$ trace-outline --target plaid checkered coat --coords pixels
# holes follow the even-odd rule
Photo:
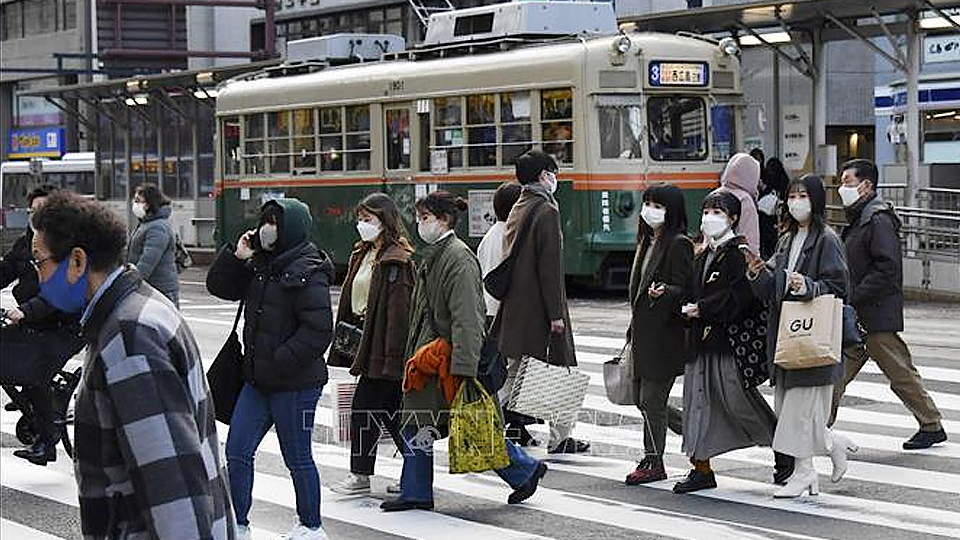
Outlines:
[[[128,265],[96,304],[82,331],[89,347],[75,409],[75,469],[79,492],[82,531],[85,539],[234,540],[235,526],[225,468],[220,455],[212,406],[197,344],[181,315],[165,297],[143,281],[134,267]]]

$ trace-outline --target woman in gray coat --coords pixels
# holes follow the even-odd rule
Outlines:
[[[790,182],[787,189],[787,230],[780,239],[773,257],[765,263],[754,255],[746,254],[749,261],[747,275],[755,295],[768,301],[769,309],[767,340],[769,363],[775,359],[777,334],[783,301],[807,301],[824,294],[832,294],[846,300],[848,288],[848,271],[842,242],[825,221],[825,192],[820,178],[811,174]],[[773,442],[774,450],[795,457],[794,472],[785,486],[775,492],[774,497],[797,497],[807,490],[812,496],[818,493],[818,477],[811,458],[816,455],[829,455],[833,462],[833,482],[839,481],[846,469],[847,450],[856,451],[856,446],[843,436],[832,432],[828,427],[834,383],[843,375],[842,360],[839,364],[806,369],[786,370],[771,365],[772,383],[775,387],[775,407],[778,420]]]
[[[169,200],[155,184],[145,183],[138,186],[135,193],[132,210],[140,222],[131,237],[128,253],[127,262],[136,266],[143,279],[178,306],[179,290],[178,274],[175,261],[176,236],[170,222],[171,209]]]

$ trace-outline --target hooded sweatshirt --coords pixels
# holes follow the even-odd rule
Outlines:
[[[737,196],[741,204],[741,213],[738,225],[735,229],[736,233],[746,238],[751,249],[755,254],[759,254],[760,244],[759,220],[756,202],[760,177],[760,165],[753,157],[745,153],[737,153],[730,159],[721,177],[721,186],[727,189]]]

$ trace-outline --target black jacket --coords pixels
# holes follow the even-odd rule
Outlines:
[[[746,265],[743,254],[739,250],[737,246],[748,242],[744,237],[736,236],[717,248],[716,255],[710,260],[710,249],[706,249],[697,256],[695,263],[692,290],[693,302],[698,305],[700,316],[693,320],[693,339],[698,353],[715,353],[729,355],[734,353],[727,335],[727,325],[741,320],[756,308],[757,302],[746,278]]]
[[[859,319],[869,332],[897,332],[903,330],[902,254],[899,234],[901,223],[892,206],[877,194],[865,201],[858,202],[847,210],[848,225],[842,232],[852,288],[850,303],[856,309]]]
[[[210,293],[222,299],[245,301],[243,334],[244,352],[243,370],[245,379],[259,389],[266,391],[285,391],[302,389],[326,383],[328,375],[323,356],[332,338],[332,312],[329,289],[334,273],[332,261],[311,243],[304,242],[275,256],[267,252],[259,252],[248,262],[237,259],[229,246],[224,248],[208,272],[206,283]]]
[[[632,304],[632,314],[630,330],[628,334],[631,341],[635,377],[663,380],[672,378],[683,373],[685,361],[689,358],[689,353],[686,324],[680,315],[680,308],[689,298],[694,265],[692,242],[685,236],[681,234],[673,237],[662,239],[654,245],[646,276],[641,276],[642,261],[650,245],[645,242],[638,247],[630,282],[630,297]],[[646,292],[652,283],[665,283],[665,294],[656,299],[651,299]]]
[[[36,328],[42,328],[64,324],[71,324],[76,323],[77,317],[59,311],[44,300],[39,294],[39,277],[31,262],[32,258],[32,230],[28,228],[25,234],[17,239],[9,252],[0,259],[0,290],[17,281],[12,291],[19,308],[24,314],[23,323]]]

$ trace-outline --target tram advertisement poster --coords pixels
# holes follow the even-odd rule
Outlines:
[[[468,190],[468,197],[469,219],[469,237],[483,237],[492,225],[496,222],[496,218],[493,206],[493,202],[495,190]]]

